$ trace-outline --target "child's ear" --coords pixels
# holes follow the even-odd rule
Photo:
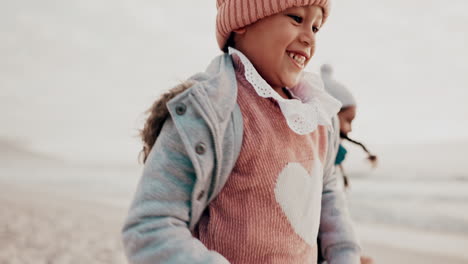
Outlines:
[[[232,31],[235,33],[241,35],[245,33],[246,32],[246,28],[245,27],[241,27],[243,28],[240,28]]]

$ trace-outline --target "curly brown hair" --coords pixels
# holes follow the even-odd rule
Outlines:
[[[148,116],[145,123],[143,128],[139,132],[143,145],[143,147],[139,155],[140,161],[145,163],[151,150],[153,147],[160,133],[162,128],[165,121],[169,116],[169,111],[166,106],[167,102],[174,98],[176,96],[189,88],[194,84],[194,81],[186,81],[173,88],[161,95],[145,113]]]

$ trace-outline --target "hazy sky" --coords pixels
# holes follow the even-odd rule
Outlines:
[[[196,1],[102,0],[35,1],[29,0],[0,1],[0,138],[23,142],[34,149],[63,156],[67,158],[94,159],[133,160],[140,146],[135,137],[143,119],[142,112],[147,109],[158,94],[206,67],[212,58],[219,53],[214,35],[215,0]],[[468,21],[466,0],[397,0],[389,1],[359,0],[355,1],[335,0],[330,18],[319,34],[317,55],[308,68],[315,72],[324,61],[335,65],[335,77],[354,91],[359,107],[353,136],[372,144],[415,143],[451,140],[468,140]]]

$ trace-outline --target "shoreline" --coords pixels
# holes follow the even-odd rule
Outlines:
[[[0,244],[8,246],[0,250],[0,263],[15,261],[22,263],[71,263],[77,261],[93,264],[102,263],[127,263],[124,254],[120,238],[120,230],[127,212],[127,204],[119,204],[112,202],[112,198],[99,199],[95,197],[75,196],[79,193],[66,191],[52,192],[45,189],[2,182],[3,189],[0,193],[0,203],[4,209],[0,215]],[[461,251],[464,245],[464,238],[458,238],[454,240],[454,236],[402,229],[393,227],[363,224],[357,224],[357,230],[362,242],[364,254],[372,257],[376,264],[404,263],[419,264],[441,263],[456,264],[468,263],[467,253]],[[429,248],[424,248],[435,241],[439,243]],[[456,244],[451,251],[446,249],[455,242]]]
[[[363,243],[369,245],[378,245],[398,250],[409,251],[419,254],[429,254],[437,257],[454,258],[454,260],[465,261],[462,263],[468,263],[468,238],[451,234],[447,234],[430,231],[425,232],[420,230],[411,229],[402,227],[362,223],[358,223],[356,226],[356,230]],[[445,261],[442,263],[449,263]]]
[[[363,242],[363,255],[369,256],[373,258],[375,264],[395,264],[393,263],[405,264],[464,264],[468,263],[467,259],[451,256],[440,255],[426,252],[415,251],[410,249],[397,248],[382,244],[375,243],[371,243]]]

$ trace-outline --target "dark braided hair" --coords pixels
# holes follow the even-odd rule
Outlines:
[[[370,151],[361,143],[350,138],[344,133],[343,134],[340,130],[340,138],[344,139],[352,143],[360,146],[368,155],[367,159],[369,160],[373,168],[375,168],[377,164],[377,156],[370,153]],[[349,186],[349,179],[347,175],[345,174],[344,169],[342,165],[340,165],[340,167],[342,174],[345,189],[347,189]]]
[[[377,156],[370,153],[370,151],[361,143],[350,138],[344,133],[343,134],[340,130],[340,137],[343,139],[347,140],[352,143],[358,145],[368,154],[368,158],[367,159],[374,165],[377,160]]]

